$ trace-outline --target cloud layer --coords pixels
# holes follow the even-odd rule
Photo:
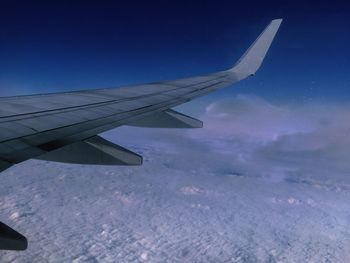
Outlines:
[[[251,176],[266,176],[271,178],[275,176],[292,180],[316,180],[339,183],[350,183],[350,135],[350,105],[344,104],[330,104],[274,105],[263,99],[250,95],[239,95],[234,98],[224,100],[207,105],[199,118],[204,121],[204,129],[183,130],[122,128],[105,135],[109,138],[125,145],[130,138],[134,143],[139,145],[151,143],[163,147],[164,151],[173,153],[176,164],[182,161],[187,168],[186,160],[191,159],[192,166],[201,166],[202,160],[206,160],[206,166],[221,170],[233,170]]]
[[[350,124],[348,120],[350,116],[349,105],[323,105],[317,104],[276,106],[256,97],[241,95],[233,99],[214,103],[208,106],[203,117],[206,124],[205,129],[192,133],[191,137],[197,140],[207,140],[214,148],[226,150],[239,166],[244,166],[256,175],[272,175],[279,172],[283,176],[290,177],[294,180],[304,180],[305,178],[319,180],[349,183],[350,179],[348,175],[350,171]]]
[[[205,128],[192,130],[146,129],[125,127],[103,134],[106,138],[142,154],[146,160],[141,167],[90,166],[61,164],[33,160],[14,167],[1,174],[0,197],[1,220],[24,233],[30,241],[28,250],[22,253],[6,252],[0,254],[0,261],[9,262],[225,262],[346,262],[350,255],[349,204],[350,184],[349,180],[350,164],[349,114],[348,105],[274,105],[260,98],[246,95],[240,95],[235,98],[214,103],[203,109],[201,118],[205,124]]]

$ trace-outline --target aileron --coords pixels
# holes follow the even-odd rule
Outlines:
[[[126,149],[122,147],[112,143],[98,136],[91,137],[92,138],[67,145],[54,150],[48,152],[38,157],[36,159],[66,163],[83,164],[106,165],[142,165],[142,158],[141,156]]]

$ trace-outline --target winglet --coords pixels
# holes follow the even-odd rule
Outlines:
[[[254,75],[261,65],[268,50],[282,22],[282,19],[274,19],[270,23],[261,34],[238,61],[229,71],[235,74],[239,80],[243,79],[251,75]]]

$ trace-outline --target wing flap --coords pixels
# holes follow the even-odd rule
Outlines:
[[[22,235],[8,226],[1,222],[0,223],[0,249],[3,250],[24,250],[27,248],[28,242],[27,244],[27,239]]]
[[[36,159],[51,161],[66,163],[82,164],[105,165],[142,165],[142,156],[128,150],[118,145],[112,143],[98,136],[95,136],[87,140],[74,143],[64,146],[40,156]]]
[[[0,172],[5,170],[12,166],[13,164],[10,163],[6,161],[0,160]]]
[[[186,115],[173,110],[165,110],[167,111],[159,112],[154,114],[148,115],[144,118],[133,121],[127,124],[129,126],[143,127],[152,128],[203,128],[203,122],[201,121]]]

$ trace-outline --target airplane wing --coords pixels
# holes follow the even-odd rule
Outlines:
[[[255,74],[262,62],[282,21],[280,18],[271,22],[246,52],[233,67],[227,70],[201,76],[193,77],[171,81],[161,82],[122,88],[90,90],[36,95],[7,97],[0,98],[0,172],[14,165],[32,158],[69,163],[113,165],[142,165],[142,157],[122,147],[112,143],[98,136],[102,132],[124,125],[147,127],[170,128],[197,128],[202,127],[202,122],[173,110],[172,107],[185,103],[193,99],[237,82]],[[12,246],[12,249],[25,249],[26,245],[22,241],[21,246]],[[0,249],[5,247],[2,241],[0,232]],[[7,235],[12,237],[17,235]]]

